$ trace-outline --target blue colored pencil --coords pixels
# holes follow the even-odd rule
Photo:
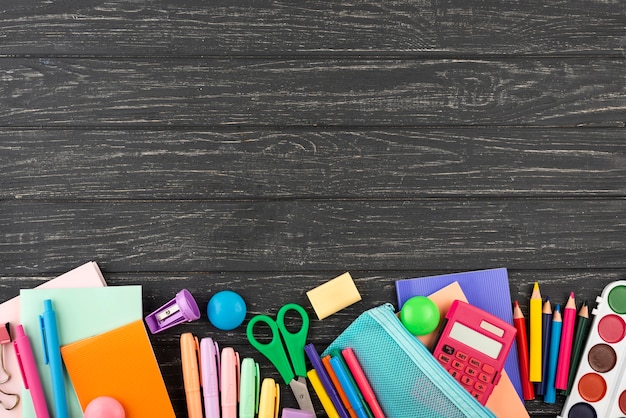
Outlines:
[[[556,390],[555,385],[557,365],[558,358],[562,324],[562,320],[559,303],[557,304],[553,314],[551,334],[550,352],[549,356],[548,375],[548,381],[545,390],[544,401],[545,403],[554,404],[556,400]]]

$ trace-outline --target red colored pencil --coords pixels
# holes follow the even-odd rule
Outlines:
[[[576,306],[573,292],[571,292],[564,309],[562,329],[557,368],[555,384],[555,388],[561,390],[567,390],[569,372],[572,346],[575,326],[576,312]]]
[[[535,397],[533,384],[529,381],[529,361],[528,340],[526,328],[525,319],[520,307],[518,301],[514,301],[513,320],[515,328],[517,329],[516,340],[518,351],[518,359],[522,388],[522,393],[525,400],[533,400]]]

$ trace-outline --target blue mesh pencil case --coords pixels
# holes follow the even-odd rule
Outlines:
[[[341,333],[324,352],[323,356],[348,347],[353,348],[387,418],[456,418],[460,417],[477,418],[495,418],[494,414],[475,400],[463,387],[458,384],[436,360],[424,345],[406,330],[397,317],[391,304],[384,304],[364,312]]]

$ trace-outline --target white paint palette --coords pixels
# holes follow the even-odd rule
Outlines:
[[[626,416],[626,281],[615,281],[605,287],[602,293],[596,300],[598,306],[591,312],[594,316],[589,334],[571,392],[567,399],[559,418],[620,418]]]

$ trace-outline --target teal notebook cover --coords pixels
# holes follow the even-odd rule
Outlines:
[[[508,277],[508,272],[506,268],[491,269],[465,272],[408,279],[396,281],[396,289],[398,300],[398,310],[403,306],[404,302],[413,296],[427,296],[454,282],[458,282],[464,293],[469,303],[482,309],[513,325],[512,306]],[[521,400],[523,400],[516,344],[512,344],[504,367]]]
[[[43,346],[39,324],[39,316],[43,311],[43,300],[51,299],[56,313],[60,344],[64,345],[106,332],[142,318],[142,286],[111,286],[98,288],[27,289],[20,291],[20,317],[26,333],[29,337],[50,411],[54,411],[50,372],[44,361]],[[66,390],[70,417],[82,417],[83,413],[66,372]],[[22,418],[36,418],[29,391],[22,390]]]

